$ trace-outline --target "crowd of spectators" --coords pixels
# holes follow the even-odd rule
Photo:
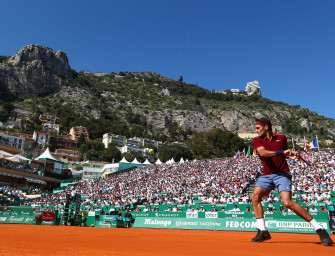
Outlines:
[[[37,173],[37,171],[31,168],[29,164],[28,163],[24,163],[14,162],[4,159],[0,159],[0,167],[8,169],[10,169],[14,170],[27,172],[32,173]]]
[[[36,205],[62,207],[65,202],[66,194],[75,193],[85,195],[83,205],[94,207],[110,206],[117,207],[128,205],[135,205],[145,198],[146,211],[158,211],[158,205],[171,205],[171,211],[178,211],[177,205],[210,204],[240,204],[251,203],[249,187],[262,172],[258,156],[245,157],[231,158],[212,160],[191,161],[169,165],[165,164],[146,168],[139,168],[114,174],[107,178],[101,178],[79,179],[77,186],[68,186],[63,191],[53,195],[48,195],[26,202],[26,205]],[[309,203],[315,205],[319,202],[325,202],[328,206],[333,204],[330,199],[331,191],[335,191],[335,172],[334,168],[335,150],[317,151],[311,153],[315,164],[308,167],[304,162],[296,160],[292,161],[288,160],[293,177],[293,196],[299,202]],[[263,198],[263,203],[276,203],[281,202],[280,196],[272,193]],[[268,211],[287,211],[287,209],[279,209],[269,207]],[[202,210],[190,207],[194,210]],[[221,211],[225,209],[215,209]]]
[[[25,195],[23,194],[21,190],[20,190],[14,186],[5,185],[1,185],[3,186],[0,186],[0,195],[2,198],[6,198],[7,200],[11,202],[23,200],[25,199]]]

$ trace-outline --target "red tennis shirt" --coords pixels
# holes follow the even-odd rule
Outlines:
[[[264,147],[266,150],[275,151],[284,150],[288,149],[287,140],[286,135],[272,134],[272,138],[271,141],[265,137],[261,137],[259,136],[254,138],[253,141],[254,149],[256,149],[260,147]],[[288,165],[286,161],[286,157],[283,155],[279,156],[267,157],[261,157],[259,154],[259,157],[263,165],[263,176],[273,174],[280,172],[290,172]]]

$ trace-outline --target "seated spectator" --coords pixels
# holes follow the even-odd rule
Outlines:
[[[312,203],[310,210],[309,208],[309,212],[311,213],[316,212],[318,212],[318,211]]]
[[[327,212],[329,211],[322,206],[320,206],[319,211],[320,212]]]
[[[247,205],[245,212],[252,212],[251,208],[248,206]]]

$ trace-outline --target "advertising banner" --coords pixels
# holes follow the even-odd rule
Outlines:
[[[53,212],[48,212],[44,211],[42,214],[42,221],[54,221],[55,215],[55,213]]]
[[[35,222],[35,216],[33,215],[19,215],[17,216],[0,216],[0,223],[9,223],[26,224],[34,224]]]
[[[205,218],[183,218],[177,217],[173,218],[143,217],[137,217],[133,227],[148,228],[158,228],[181,229],[191,229],[214,230],[223,230],[246,231],[255,231],[257,228],[255,218],[242,218],[236,219],[230,218],[211,218],[213,217]],[[270,232],[281,232],[304,233],[315,233],[315,229],[307,222],[299,218],[289,218],[294,215],[279,219],[274,219],[274,218],[266,220],[266,226]],[[319,221],[320,223],[329,233],[330,231],[329,222],[327,218]]]

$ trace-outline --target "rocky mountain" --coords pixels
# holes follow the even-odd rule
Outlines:
[[[229,91],[221,92],[209,91],[196,85],[183,83],[164,77],[152,72],[138,72],[102,73],[78,72],[71,70],[66,54],[60,51],[54,52],[51,48],[35,45],[29,45],[24,47],[13,56],[0,58],[0,90],[8,92],[6,98],[2,98],[3,102],[10,100],[14,103],[18,115],[27,116],[27,111],[33,115],[37,110],[42,113],[54,114],[60,117],[61,129],[67,130],[72,125],[89,125],[93,122],[99,123],[99,132],[95,132],[97,137],[103,132],[120,133],[128,129],[132,135],[142,135],[144,129],[146,137],[158,133],[171,134],[172,126],[176,132],[204,131],[215,127],[234,132],[244,133],[253,132],[254,118],[264,116],[271,118],[275,131],[288,133],[298,136],[313,136],[318,135],[328,139],[335,139],[335,120],[327,118],[298,106],[291,106],[282,102],[277,102],[264,98],[258,93],[250,93],[250,85],[248,91],[236,92]],[[122,129],[117,124],[124,124]],[[105,125],[103,119],[108,121]]]
[[[39,96],[49,94],[59,89],[66,84],[64,79],[73,77],[71,69],[69,65],[68,59],[65,53],[60,51],[54,52],[51,48],[36,45],[35,43],[24,47],[6,61],[6,63],[0,63],[0,87],[8,93],[8,96]]]

